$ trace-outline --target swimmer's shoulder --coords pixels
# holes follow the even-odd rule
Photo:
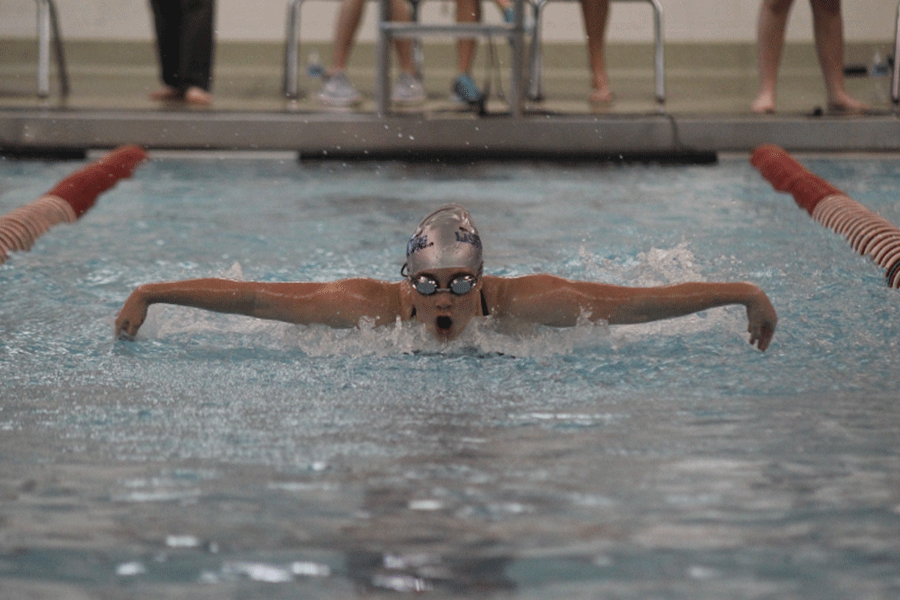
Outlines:
[[[353,278],[334,281],[327,284],[344,302],[352,303],[361,314],[360,316],[368,316],[374,318],[379,325],[393,323],[399,317],[404,320],[410,319],[412,310],[412,300],[409,296],[408,287],[399,282],[392,282],[370,278]]]
[[[503,277],[487,275],[482,277],[482,291],[491,314],[499,317],[518,311],[514,308],[518,303],[526,302],[536,294],[557,287],[566,280],[554,275],[540,273],[513,277]]]
[[[380,280],[376,282],[380,289],[381,295],[390,301],[391,306],[391,310],[396,312],[394,318],[398,317],[404,321],[411,320],[414,316],[414,301],[412,295],[412,287],[406,284],[405,280],[397,282],[388,282]]]
[[[525,281],[524,280],[531,276],[517,277],[504,277],[489,275],[485,275],[481,277],[482,283],[482,293],[490,315],[501,316],[507,313],[511,304],[515,302]]]

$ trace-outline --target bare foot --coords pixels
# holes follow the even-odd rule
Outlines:
[[[870,105],[855,99],[847,95],[842,95],[839,98],[829,101],[828,108],[829,112],[837,114],[863,114],[868,113],[871,109]]]
[[[775,114],[775,105],[774,98],[766,94],[760,94],[751,106],[751,111],[758,114]]]
[[[181,97],[181,93],[176,89],[169,86],[166,86],[161,89],[150,94],[150,98],[153,100],[162,101],[168,101],[179,100]]]
[[[596,105],[611,105],[615,100],[615,94],[607,87],[602,88],[594,88],[589,98],[589,103]]]
[[[185,92],[184,99],[187,104],[198,106],[208,106],[212,104],[212,95],[200,88],[195,86],[190,86]]]

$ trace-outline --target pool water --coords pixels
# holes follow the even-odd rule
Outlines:
[[[718,165],[689,167],[540,164],[299,163],[289,158],[197,154],[158,157],[109,192],[76,224],[55,227],[27,253],[14,253],[0,269],[0,597],[95,598],[347,598],[420,592],[430,597],[680,599],[767,598],[891,598],[900,596],[900,373],[900,297],[877,266],[770,187],[742,156],[725,156]],[[749,280],[767,290],[781,318],[771,348],[762,354],[748,344],[743,309],[731,307],[637,327],[507,328],[488,319],[447,347],[431,342],[415,324],[345,330],[297,326],[155,305],[135,343],[114,341],[111,322],[130,291],[142,282],[212,276],[283,281],[368,275],[396,281],[410,231],[435,206],[452,200],[468,205],[483,236],[487,272],[506,276],[538,272],[623,284],[650,285],[692,280]],[[895,157],[800,157],[802,163],[893,223],[900,223],[900,164]],[[0,162],[0,215],[35,199],[82,163]]]

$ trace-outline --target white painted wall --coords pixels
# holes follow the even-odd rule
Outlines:
[[[732,41],[745,42],[754,40],[759,0],[660,0],[663,7],[665,40],[675,42]],[[141,0],[55,0],[59,12],[64,39],[138,40],[153,39],[148,4]],[[221,40],[252,40],[281,41],[284,36],[287,1],[283,0],[217,0],[217,38]],[[897,7],[897,0],[870,0],[866,2],[844,2],[845,38],[849,41],[893,41]],[[649,6],[643,3],[613,2],[609,39],[613,41],[648,40],[652,31]],[[551,2],[545,13],[545,41],[581,41],[583,37],[580,10],[576,2]],[[30,38],[35,36],[36,4],[33,0],[0,0],[0,37]],[[337,4],[336,0],[306,0],[302,14],[301,38],[308,41],[330,40]],[[812,39],[811,14],[808,1],[798,0],[793,9],[788,35],[790,41],[808,41]],[[453,0],[430,0],[423,4],[423,22],[452,22]],[[376,3],[368,2],[365,21],[359,32],[359,40],[373,40],[375,36],[374,20],[377,10]],[[496,22],[499,14],[492,5],[484,5],[485,18]]]

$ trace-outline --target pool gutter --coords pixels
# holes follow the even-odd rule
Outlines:
[[[260,150],[289,150],[307,158],[500,158],[571,159],[621,155],[689,156],[720,152],[748,152],[763,144],[776,144],[790,151],[839,152],[900,152],[900,123],[894,114],[847,116],[670,115],[663,113],[623,115],[572,115],[530,114],[518,120],[505,115],[479,117],[463,113],[405,114],[382,117],[365,113],[220,112],[38,109],[0,109],[0,150],[7,154],[32,153],[53,149],[63,152],[112,147],[132,143],[151,149]]]

